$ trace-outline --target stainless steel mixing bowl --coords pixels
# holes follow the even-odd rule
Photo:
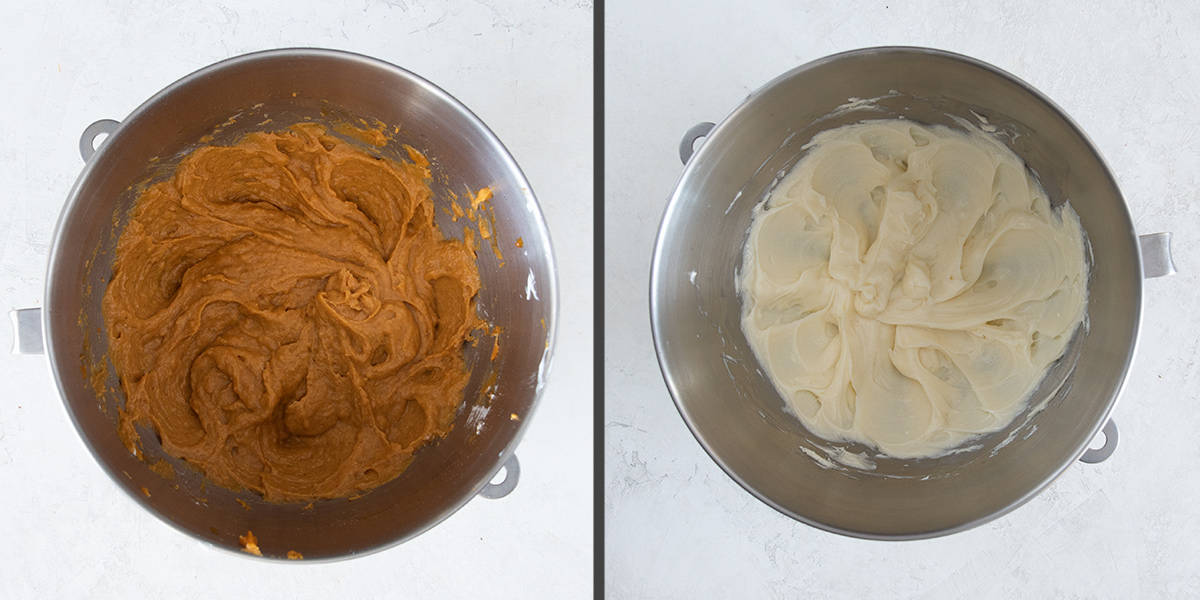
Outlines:
[[[87,163],[65,203],[53,238],[47,274],[44,310],[17,311],[20,351],[37,352],[44,333],[45,349],[68,412],[87,446],[110,477],[142,507],[182,531],[226,549],[240,550],[239,536],[252,529],[265,556],[281,559],[291,549],[311,560],[363,554],[411,538],[440,522],[476,495],[498,498],[513,490],[518,476],[514,450],[540,395],[549,362],[556,321],[556,275],[548,231],[531,188],[512,157],[489,129],[463,105],[432,83],[393,65],[360,55],[326,50],[286,49],[244,55],[209,66],[174,83],[137,108],[121,123],[101,120],[86,130],[79,149]],[[214,143],[231,142],[250,129],[279,128],[308,118],[319,122],[371,119],[399,128],[398,140],[380,152],[402,158],[400,143],[413,145],[432,161],[434,196],[443,233],[461,238],[466,220],[450,221],[448,193],[492,186],[495,236],[503,255],[503,265],[484,240],[478,253],[482,287],[478,300],[479,311],[500,328],[500,356],[491,361],[492,337],[467,350],[472,376],[451,434],[421,451],[401,476],[355,500],[318,501],[312,506],[267,503],[253,493],[230,491],[205,482],[203,477],[146,440],[147,463],[130,456],[117,437],[116,420],[123,393],[108,359],[100,302],[111,273],[114,245],[135,198],[137,183],[169,176],[172,163],[230,117],[236,117],[215,135]],[[171,480],[152,472],[147,464],[161,458],[172,464],[177,475]],[[88,378],[107,365],[98,375],[106,390],[98,396]],[[497,485],[488,483],[504,466],[507,477]],[[104,132],[109,135],[95,151],[92,143]]]
[[[1084,454],[1115,404],[1134,354],[1140,324],[1142,278],[1172,272],[1166,234],[1138,238],[1118,186],[1094,146],[1060,109],[1029,85],[992,66],[964,56],[923,48],[872,48],[832,55],[787,72],[752,94],[720,124],[703,123],[687,133],[679,150],[686,165],[663,216],[654,251],[650,287],[650,310],[655,344],[665,381],[685,422],[711,457],[746,490],[784,514],[825,530],[864,538],[903,539],[931,537],[967,529],[1009,511],[1034,496],[1077,459],[1103,461],[1116,445],[1116,427],[1108,422],[1105,447]],[[1065,357],[1054,366],[1030,405],[1048,400],[1042,412],[1027,411],[1008,428],[978,440],[981,449],[924,461],[871,456],[875,470],[817,463],[809,453],[871,452],[858,444],[832,444],[814,437],[784,409],[784,402],[761,370],[740,329],[741,305],[735,281],[752,213],[774,181],[803,155],[802,147],[820,131],[863,120],[898,117],[961,128],[957,117],[991,130],[1023,158],[1057,204],[1069,199],[1086,230],[1092,253],[1087,325],[1076,335]],[[693,143],[703,136],[704,142],[693,155]]]

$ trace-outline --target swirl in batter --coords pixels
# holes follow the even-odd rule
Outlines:
[[[755,211],[744,256],[740,282],[743,305],[742,330],[775,386],[810,432],[827,439],[860,442],[898,459],[937,456],[979,434],[1001,430],[1022,411],[1051,364],[1061,356],[1085,313],[1087,273],[1082,232],[1077,215],[1066,203],[1055,210],[1022,161],[999,141],[977,131],[962,132],[899,120],[879,120],[841,127],[816,135],[805,155]]]
[[[117,244],[114,274],[102,300],[111,356],[126,396],[118,428],[129,450],[138,453],[135,424],[146,423],[157,432],[165,451],[192,464],[220,486],[252,489],[272,502],[346,497],[376,487],[403,472],[419,447],[449,432],[468,379],[462,351],[470,331],[481,325],[473,307],[480,280],[473,252],[459,241],[445,239],[434,223],[427,161],[412,149],[409,164],[376,158],[326,133],[320,125],[301,124],[277,133],[252,133],[235,145],[200,147],[181,161],[172,177],[143,191]]]

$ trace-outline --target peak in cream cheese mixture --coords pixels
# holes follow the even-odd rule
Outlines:
[[[1051,364],[1059,358],[1085,314],[1087,274],[1083,233],[1077,216],[1067,204],[1052,209],[1044,191],[1008,147],[978,130],[964,132],[899,120],[878,120],[840,127],[815,136],[806,154],[754,212],[739,281],[743,302],[742,329],[767,374],[804,425],[814,434],[832,440],[860,442],[899,459],[942,455],[976,435],[1001,430],[1022,411]]]

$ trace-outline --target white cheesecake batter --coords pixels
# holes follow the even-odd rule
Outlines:
[[[809,430],[826,439],[862,442],[898,459],[941,455],[973,436],[1002,429],[1020,413],[1051,364],[1060,357],[1085,312],[1087,275],[1082,232],[1076,213],[1067,205],[1052,210],[1045,194],[1018,157],[998,141],[979,131],[963,132],[900,120],[879,120],[841,127],[815,136],[806,155],[755,210],[740,274],[744,333],[771,380]]]

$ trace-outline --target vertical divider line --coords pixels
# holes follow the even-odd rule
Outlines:
[[[594,598],[604,598],[604,449],[603,430],[605,398],[604,393],[604,298],[605,294],[604,181],[604,56],[604,0],[596,0],[593,10],[593,166],[593,204],[594,212],[593,235],[593,320],[594,356],[593,379],[594,383],[593,466],[593,556]]]

